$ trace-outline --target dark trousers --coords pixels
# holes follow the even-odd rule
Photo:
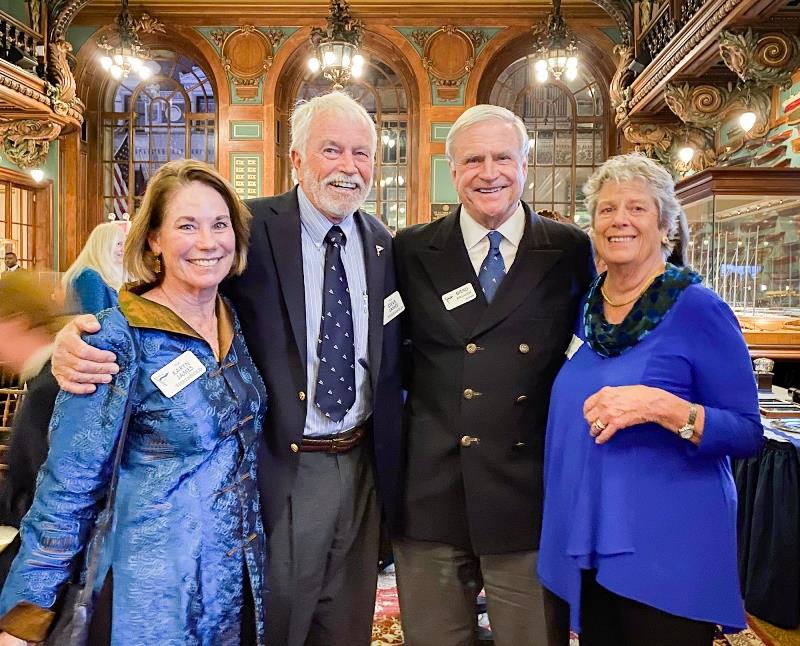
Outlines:
[[[597,583],[594,570],[583,571],[582,580],[580,645],[586,646],[712,646],[715,629],[714,624],[676,616],[613,593]],[[547,619],[555,618],[560,625],[560,643],[568,644],[569,609],[567,603],[550,593],[546,594],[546,606],[551,614]],[[549,646],[558,646],[551,641]]]
[[[270,535],[270,557],[268,561],[268,586],[266,616],[268,646],[370,646],[375,604],[379,534],[379,514],[369,449],[363,443],[349,452],[335,455],[323,453],[301,453],[298,471],[290,499]]]

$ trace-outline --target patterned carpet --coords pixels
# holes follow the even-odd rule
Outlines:
[[[381,574],[379,577],[375,615],[373,626],[372,646],[402,646],[404,642],[400,621],[395,579],[394,574]],[[762,629],[763,640],[753,630],[749,629],[734,635],[725,635],[719,634],[713,646],[784,646],[779,642],[770,639]],[[574,634],[570,646],[579,646],[579,640]]]

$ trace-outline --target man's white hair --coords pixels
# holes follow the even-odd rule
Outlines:
[[[519,117],[509,110],[503,107],[487,104],[481,104],[472,107],[463,112],[450,129],[445,142],[445,153],[449,161],[453,163],[452,150],[455,141],[461,131],[477,124],[492,120],[497,120],[513,125],[517,132],[520,144],[519,149],[521,158],[526,160],[529,150],[530,142],[526,126]]]

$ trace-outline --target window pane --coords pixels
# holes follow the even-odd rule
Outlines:
[[[164,50],[150,50],[151,60],[147,63],[153,74],[147,81],[139,82],[135,74],[113,87],[109,95],[114,97],[110,103],[117,114],[106,113],[104,121],[104,205],[107,211],[119,215],[138,206],[150,177],[167,161],[191,157],[214,164],[216,160],[215,147],[216,102],[205,72],[188,57]]]
[[[533,68],[534,55],[517,60],[500,73],[490,93],[489,103],[506,107],[519,115],[528,129],[531,145],[528,161],[529,168],[522,199],[531,201],[535,207],[551,209],[567,217],[582,213],[580,188],[596,166],[606,158],[602,94],[589,69],[581,62],[577,79],[559,81],[551,80],[544,84],[536,83]]]

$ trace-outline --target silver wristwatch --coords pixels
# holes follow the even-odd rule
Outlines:
[[[693,403],[690,406],[689,416],[686,424],[679,428],[678,433],[681,438],[687,440],[691,440],[695,433],[695,422],[697,414],[697,405]]]

